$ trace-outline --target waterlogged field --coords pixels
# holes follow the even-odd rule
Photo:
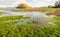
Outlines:
[[[60,9],[60,8],[28,8],[30,9],[26,9],[14,10],[11,11],[21,12],[23,12],[26,11],[24,12],[29,11],[37,11],[48,12],[55,12],[55,11]]]
[[[22,9],[18,10],[11,10],[14,12],[22,12],[33,11],[37,11],[46,13],[48,15],[55,15],[60,16],[60,8],[30,8],[28,9],[24,9],[20,10]]]
[[[0,17],[0,37],[60,37],[60,16],[54,17],[54,19],[52,20],[55,23],[55,26],[43,26],[43,27],[37,27],[37,26],[35,26],[35,23],[28,21],[30,19],[30,17],[23,17],[23,16],[6,16],[6,17]],[[21,23],[25,21],[27,21],[27,22],[24,23],[24,24],[17,24],[19,21]],[[28,20],[27,19],[28,19]]]
[[[37,26],[39,24],[36,24],[36,22],[31,21],[30,17],[22,16],[2,16],[4,17],[0,17],[0,37],[60,37],[60,16],[59,16],[57,16],[50,20],[53,22],[54,22],[55,25],[45,25],[47,26],[43,25],[45,26],[39,26],[41,27]],[[59,13],[60,11],[59,10],[60,8],[36,8],[34,9],[35,8],[31,9],[30,10],[31,11],[37,10],[38,12],[38,10],[44,12],[48,12],[48,15],[52,13],[53,14],[57,15],[58,13],[60,15]],[[25,12],[29,11],[29,8],[28,10],[22,10],[24,9],[20,10],[12,10],[15,12]],[[2,14],[1,12],[0,14]],[[8,10],[8,9],[7,8],[7,10]],[[8,12],[7,11],[7,13],[8,13]],[[56,14],[56,12],[57,12],[57,13]],[[12,14],[12,13],[11,12],[11,14]],[[38,20],[38,19],[37,18],[37,20]]]

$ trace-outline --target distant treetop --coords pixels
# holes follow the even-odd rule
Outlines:
[[[19,8],[26,9],[31,7],[26,4],[22,3],[20,3],[17,8]]]

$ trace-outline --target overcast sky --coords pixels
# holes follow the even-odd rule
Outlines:
[[[21,3],[25,3],[33,7],[42,7],[46,6],[51,5],[53,6],[55,2],[55,1],[59,1],[57,0],[0,0],[0,7],[12,7],[16,6]]]

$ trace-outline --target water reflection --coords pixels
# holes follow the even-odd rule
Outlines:
[[[27,24],[27,22],[18,22],[15,24]]]
[[[13,12],[10,10],[18,10],[20,9],[16,9],[6,8],[8,9],[0,10],[0,12],[5,12],[7,14],[1,15],[2,17],[5,16],[18,16],[23,15],[31,18],[30,19],[28,22],[31,21],[29,22],[35,21],[33,22],[38,22],[40,25],[42,23],[43,24],[47,23],[45,22],[49,20],[48,19],[49,15],[48,17],[45,13],[39,12]],[[26,20],[25,22],[17,22],[17,24],[27,24]]]

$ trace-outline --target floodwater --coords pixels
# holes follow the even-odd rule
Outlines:
[[[12,12],[12,10],[20,10],[16,8],[6,8],[2,10],[0,10],[0,12],[5,12],[5,14],[1,15],[0,16],[0,17],[7,16],[17,16],[22,15],[27,16],[31,18],[30,20],[36,22],[38,22],[40,24],[45,24],[48,19],[49,15],[48,17],[45,13],[41,12],[33,12],[35,11],[31,12]],[[19,22],[16,24],[21,24],[19,23],[23,24],[24,23],[25,24],[27,22]]]

